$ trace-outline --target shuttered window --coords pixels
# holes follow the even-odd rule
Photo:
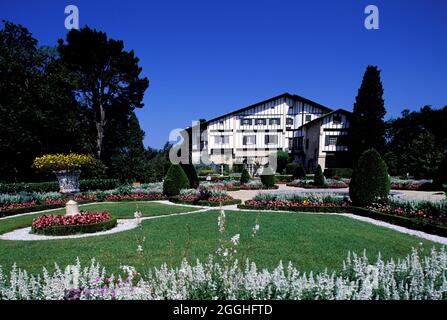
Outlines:
[[[254,135],[246,135],[248,136],[243,136],[243,145],[252,145],[256,144],[256,136]]]

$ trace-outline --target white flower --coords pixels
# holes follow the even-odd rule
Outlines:
[[[137,253],[139,254],[143,253],[143,249],[142,245],[138,245],[137,248]]]
[[[218,218],[218,222],[219,232],[222,233],[225,231],[225,213],[223,209],[221,209],[220,212],[220,214]]]
[[[238,245],[238,244],[240,240],[240,234],[238,234],[234,235],[231,239],[231,241],[234,246]]]

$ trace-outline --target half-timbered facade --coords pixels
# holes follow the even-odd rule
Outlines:
[[[349,112],[341,109],[333,111],[329,108],[300,96],[286,93],[209,120],[201,125],[201,135],[192,135],[190,146],[193,162],[197,163],[204,152],[214,164],[227,164],[231,166],[236,163],[245,164],[252,171],[255,167],[267,164],[269,154],[282,150],[292,155],[294,160],[303,164],[309,170],[313,170],[319,163],[323,168],[330,167],[339,167],[342,163],[337,162],[345,158],[347,148],[343,137],[346,136],[349,125]]]

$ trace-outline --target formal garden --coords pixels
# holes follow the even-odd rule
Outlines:
[[[447,299],[447,201],[444,193],[447,186],[446,130],[447,110],[424,107],[419,111],[404,110],[399,118],[384,121],[385,108],[379,67],[368,66],[358,93],[350,122],[349,161],[346,167],[323,169],[292,157],[290,152],[276,148],[277,171],[257,164],[255,172],[245,163],[233,164],[175,163],[169,158],[172,145],[169,141],[160,150],[143,145],[144,135],[135,110],[144,107],[143,99],[150,80],[142,75],[141,62],[132,49],[128,51],[123,41],[112,39],[104,32],[86,27],[71,30],[52,47],[41,47],[30,31],[21,25],[4,20],[0,35],[0,277],[0,300],[27,299],[248,299],[404,299]]]

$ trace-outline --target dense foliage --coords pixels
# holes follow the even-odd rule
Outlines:
[[[390,174],[402,176],[408,174],[417,179],[430,179],[434,178],[438,169],[440,168],[442,159],[447,153],[447,132],[444,127],[447,122],[447,105],[439,109],[434,109],[428,106],[425,106],[418,111],[414,111],[404,110],[398,118],[392,119],[387,122],[387,138],[386,151],[384,158],[389,168]]]
[[[169,197],[178,195],[180,192],[180,190],[189,188],[190,184],[188,178],[182,168],[179,164],[172,164],[167,173],[163,183],[163,193]]]
[[[368,66],[366,70],[354,104],[353,111],[350,122],[350,136],[349,147],[354,163],[358,160],[361,154],[366,150],[372,148],[376,149],[379,153],[383,153],[385,142],[385,128],[384,117],[386,113],[383,97],[383,88],[380,75],[380,70],[375,66]]]
[[[271,187],[275,186],[276,180],[276,178],[274,172],[268,168],[264,168],[262,173],[261,176],[261,181],[264,186]]]
[[[317,186],[324,186],[325,184],[325,178],[323,174],[322,169],[320,165],[318,165],[315,172],[314,177],[314,185]]]
[[[355,205],[362,206],[369,205],[376,201],[387,199],[390,191],[390,178],[387,171],[387,167],[377,151],[373,149],[369,149],[362,154],[353,172],[349,187],[349,193],[352,201]]]
[[[248,183],[250,180],[250,176],[247,170],[244,168],[242,171],[240,179],[240,184],[242,185]]]
[[[301,179],[306,177],[306,172],[304,166],[302,164],[298,164],[295,168],[293,172],[293,178],[296,179]]]
[[[183,164],[182,162],[181,166],[187,177],[188,177],[189,183],[190,188],[196,189],[199,185],[199,179],[195,168],[194,165],[187,163],[189,164]]]

